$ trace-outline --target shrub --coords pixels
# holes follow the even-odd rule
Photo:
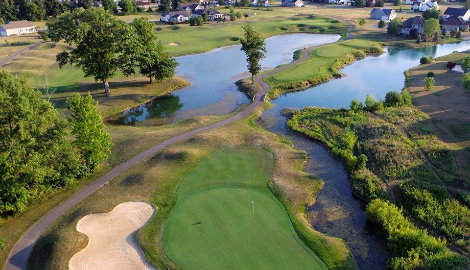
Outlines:
[[[416,43],[419,44],[420,44],[422,40],[421,39],[421,35],[417,35],[417,38]]]
[[[422,14],[422,18],[423,16],[426,20],[429,19],[433,18],[435,19],[439,19],[440,13],[440,11],[436,9],[430,9],[426,11],[425,10]]]
[[[350,106],[351,111],[355,112],[359,112],[363,110],[363,105],[360,101],[356,100],[352,100]]]
[[[367,164],[367,162],[368,160],[366,155],[362,154],[358,156],[356,165],[356,169],[358,170],[365,169]]]
[[[381,102],[378,101],[373,97],[369,95],[366,96],[365,106],[364,110],[371,112],[379,111],[381,106]]]
[[[457,31],[456,36],[456,38],[461,38],[461,31]]]
[[[434,72],[431,71],[427,73],[427,77],[434,77],[435,73],[434,75]]]
[[[242,18],[242,14],[239,12],[238,12],[235,14],[238,19]]]
[[[410,106],[412,105],[412,95],[405,89],[403,89],[401,93],[403,104],[403,105]]]
[[[360,50],[357,50],[352,53],[355,58],[358,59],[362,59],[366,57],[366,53],[364,51]]]
[[[3,250],[5,249],[5,245],[4,240],[3,238],[0,238],[0,250],[4,251]]]
[[[432,57],[428,56],[429,57],[424,56],[426,57],[421,57],[420,60],[420,64],[427,64],[432,62]]]
[[[460,60],[459,59],[459,63],[461,66],[462,70],[466,73],[470,71],[470,57],[468,56],[466,57],[465,57]]]
[[[366,24],[366,20],[364,19],[360,19],[359,21],[359,25],[362,26]]]
[[[393,2],[394,6],[401,6],[402,4],[402,0],[394,0]]]
[[[435,79],[432,77],[428,77],[424,78],[425,89],[428,91],[433,89],[431,88],[433,88],[435,83]]]
[[[380,28],[384,28],[386,24],[385,21],[381,20],[380,20],[378,24],[379,29]]]
[[[396,18],[395,19],[391,21],[388,25],[387,30],[388,33],[393,34],[399,34],[400,30],[402,27],[402,21],[400,19]]]
[[[463,73],[462,79],[462,83],[463,87],[467,90],[470,90],[470,73],[465,73],[464,75]]]
[[[399,107],[403,105],[403,100],[402,96],[399,92],[395,91],[391,91],[386,94],[384,105],[387,107]]]

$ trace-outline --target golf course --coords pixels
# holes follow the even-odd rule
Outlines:
[[[269,189],[268,185],[274,161],[269,152],[259,147],[237,147],[219,151],[211,157],[202,162],[182,180],[178,201],[165,224],[163,245],[167,255],[172,261],[186,269],[308,269],[329,269],[298,237],[284,207]]]

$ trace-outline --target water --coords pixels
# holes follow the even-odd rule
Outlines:
[[[323,189],[318,193],[315,204],[309,208],[308,213],[309,220],[313,227],[324,233],[344,239],[348,245],[360,270],[368,270],[385,269],[387,255],[385,241],[371,229],[367,227],[365,215],[360,202],[353,197],[350,188],[349,176],[342,162],[329,151],[327,147],[287,128],[286,123],[287,119],[281,115],[281,111],[286,108],[302,108],[308,106],[314,106],[334,108],[348,107],[352,99],[365,100],[365,96],[369,94],[377,98],[383,98],[389,90],[402,90],[405,78],[403,72],[419,64],[419,59],[423,56],[439,57],[457,51],[470,50],[470,42],[456,43],[418,49],[391,49],[376,57],[368,57],[344,68],[342,72],[347,76],[336,80],[298,92],[287,93],[272,101],[274,105],[271,109],[264,111],[261,117],[264,127],[269,130],[292,140],[296,148],[306,151],[309,159],[305,167],[305,171],[322,179],[325,184]]]
[[[249,76],[247,70],[245,56],[238,46],[230,46],[200,54],[184,56],[176,58],[180,65],[176,69],[177,75],[189,81],[191,85],[183,89],[175,91],[171,94],[155,99],[148,103],[127,110],[121,115],[111,117],[114,119],[119,118],[118,122],[125,124],[131,124],[144,121],[150,118],[157,118],[166,117],[168,121],[176,121],[200,115],[220,115],[229,113],[250,101],[245,95],[237,90],[236,80]],[[287,34],[266,39],[267,55],[261,62],[263,70],[273,69],[277,66],[290,62],[294,51],[306,47],[334,42],[339,39],[340,35],[300,34]]]

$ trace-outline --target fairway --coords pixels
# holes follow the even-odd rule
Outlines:
[[[268,152],[260,148],[250,148],[246,147],[224,150],[219,152],[209,159],[203,162],[194,170],[185,177],[180,188],[180,196],[165,225],[164,240],[164,249],[169,258],[185,269],[251,269],[255,270],[268,269],[286,270],[327,269],[326,265],[297,237],[287,213],[282,205],[267,187],[270,175],[273,159]]]

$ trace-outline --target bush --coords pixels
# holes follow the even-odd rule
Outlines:
[[[423,80],[425,85],[425,89],[428,91],[433,89],[431,88],[433,88],[435,83],[435,79],[432,77],[427,77]]]
[[[470,73],[465,73],[464,75],[463,73],[462,79],[462,83],[463,87],[467,90],[470,90]]]
[[[366,53],[364,51],[360,50],[357,50],[352,53],[355,58],[358,59],[362,59],[366,57]]]
[[[401,93],[403,104],[403,105],[410,106],[412,105],[412,95],[405,89],[403,89]]]
[[[5,245],[4,240],[3,238],[0,238],[0,250],[4,251],[3,250],[5,249]]]
[[[399,107],[403,105],[403,100],[402,96],[399,92],[395,91],[391,91],[386,94],[384,105],[387,107]]]
[[[434,72],[431,71],[427,73],[427,77],[434,77],[435,73],[434,75]]]
[[[421,35],[417,35],[417,38],[416,43],[419,44],[422,42]]]
[[[466,57],[465,57],[460,60],[459,59],[459,63],[462,69],[465,73],[468,73],[470,70],[470,57],[468,56]]]
[[[350,106],[350,110],[354,112],[359,112],[363,110],[363,105],[360,101],[356,100],[352,100]]]
[[[461,38],[461,31],[457,31],[456,36],[456,38]]]
[[[238,19],[242,18],[242,16],[241,12],[238,12],[235,14]]]
[[[367,164],[367,162],[368,160],[366,155],[362,154],[358,156],[356,165],[356,169],[358,170],[365,169]]]
[[[385,21],[381,20],[380,20],[378,24],[379,29],[380,28],[384,28],[386,24]]]
[[[378,101],[373,97],[369,95],[366,96],[365,106],[364,110],[371,112],[380,111],[383,107],[383,105],[381,101]]]
[[[429,57],[421,57],[420,60],[420,64],[427,64],[432,62],[432,57],[428,56]]]
[[[364,19],[360,19],[359,21],[359,25],[362,26],[366,24],[366,20]]]
[[[393,2],[394,6],[401,6],[402,4],[402,0],[394,0]]]
[[[393,20],[388,24],[387,31],[390,34],[399,34],[402,27],[402,21],[400,19],[396,18]]]
[[[433,18],[435,19],[439,19],[440,13],[440,11],[436,9],[430,9],[426,11],[425,10],[422,14],[422,18],[423,16],[426,20],[429,19]]]
[[[447,69],[450,71],[454,69],[457,64],[456,62],[450,61],[446,64]]]

